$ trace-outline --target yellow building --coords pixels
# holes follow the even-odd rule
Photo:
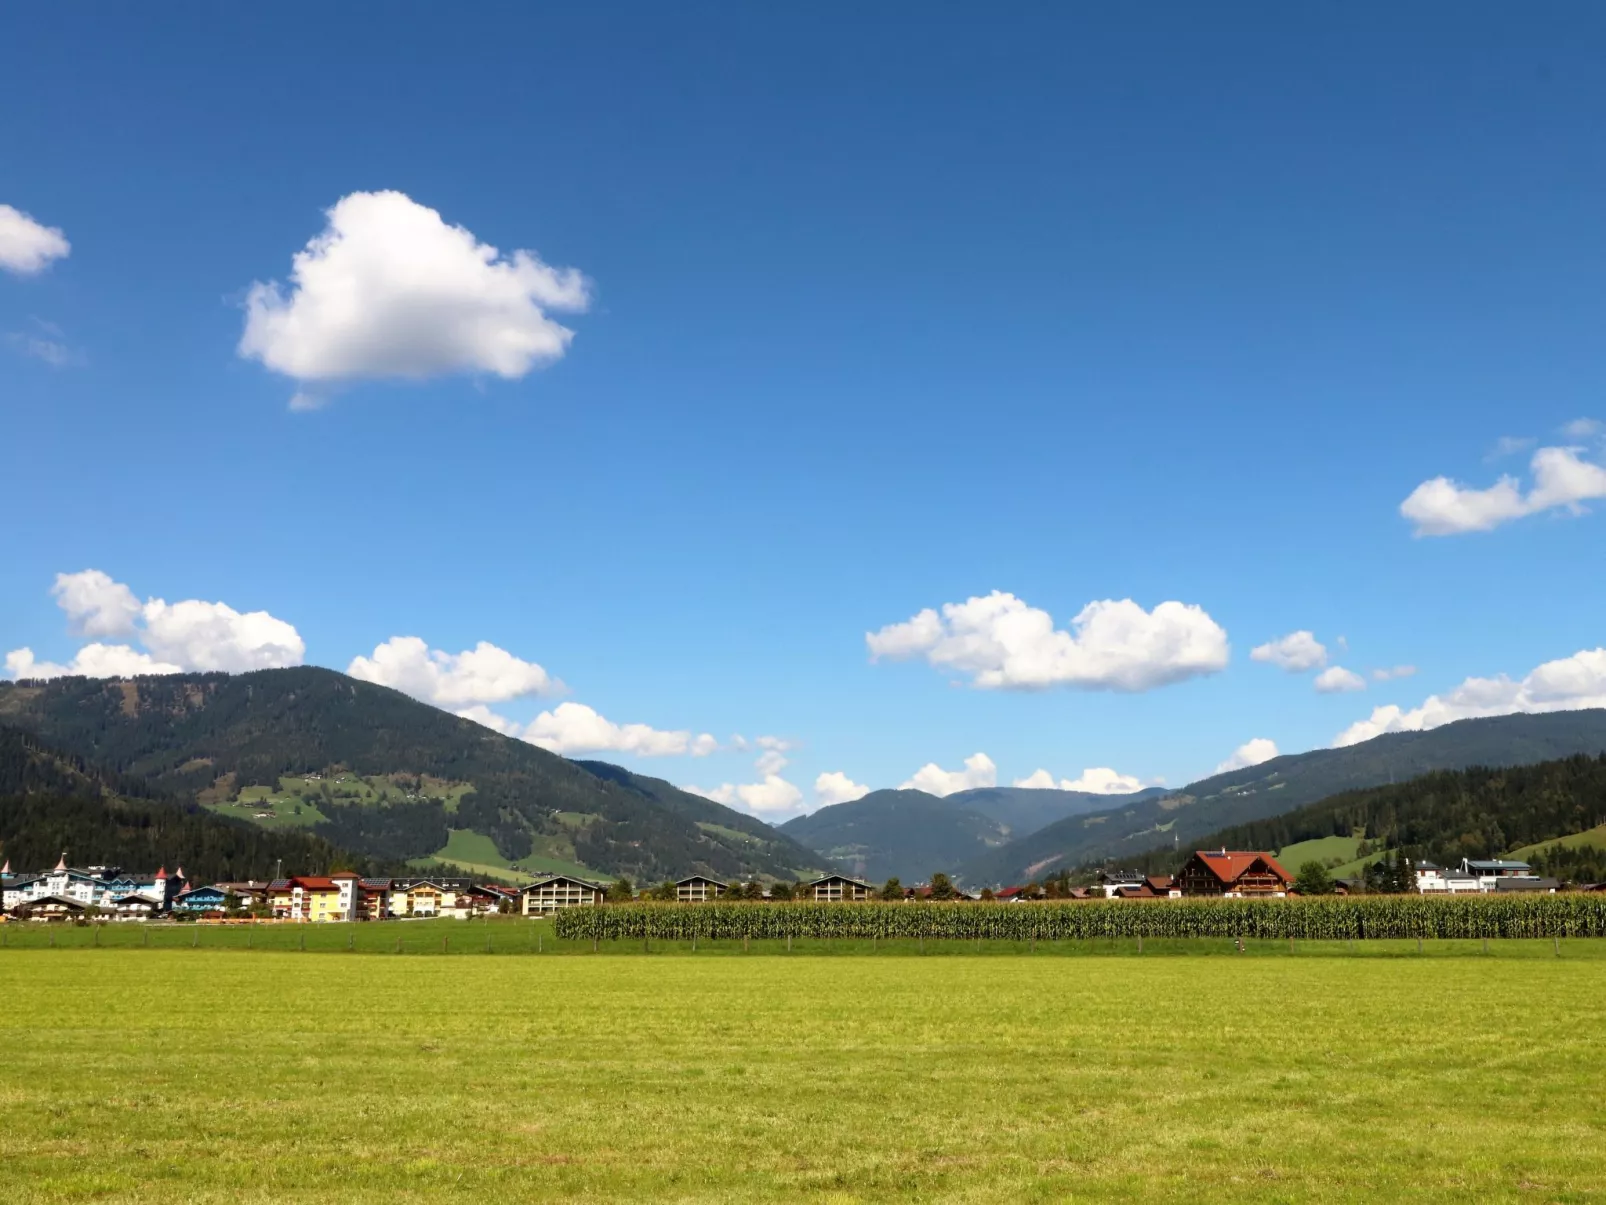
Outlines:
[[[354,873],[340,872],[330,876],[297,876],[273,881],[268,892],[274,918],[307,922],[341,922],[357,919],[361,906],[360,877]]]

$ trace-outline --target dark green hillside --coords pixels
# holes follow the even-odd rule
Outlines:
[[[343,868],[378,874],[389,868],[382,863],[349,855],[321,838],[302,833],[271,833],[214,816],[200,808],[148,797],[156,792],[126,775],[100,772],[78,758],[52,750],[18,729],[0,727],[0,861],[9,860],[16,872],[49,868],[64,851],[75,865],[115,865],[144,870],[182,865],[192,880],[269,879],[281,861],[287,872],[323,873]]]
[[[985,850],[1007,840],[1004,828],[980,812],[917,790],[881,790],[851,802],[826,807],[781,825],[781,831],[856,875],[878,881],[894,875],[908,883],[926,880],[935,870],[947,872]]]
[[[807,869],[788,842],[762,848],[744,836],[749,817],[662,785],[655,795],[595,774],[585,767],[381,687],[318,667],[238,674],[179,675],[110,681],[69,678],[42,684],[0,684],[0,722],[14,723],[83,758],[143,777],[158,790],[186,800],[229,801],[250,787],[277,789],[286,776],[345,771],[363,780],[361,791],[319,793],[314,830],[350,843],[358,852],[391,858],[427,858],[441,849],[448,829],[484,834],[510,864],[534,854],[570,859],[602,873],[656,879],[702,871],[730,878],[750,874],[791,877]],[[414,776],[415,790],[401,799],[373,798],[369,787],[381,776]],[[692,818],[691,812],[721,817],[713,828]],[[431,797],[427,783],[472,785],[472,791],[444,785]]]
[[[1424,732],[1390,734],[1356,745],[1276,758],[1257,766],[1205,778],[1173,794],[1065,819],[968,863],[963,869],[966,883],[1024,882],[1056,869],[1105,860],[1127,863],[1169,841],[1184,847],[1222,829],[1297,810],[1341,792],[1397,782],[1437,771],[1483,765],[1506,766],[1530,764],[1585,753],[1606,752],[1606,709],[1534,715],[1515,715],[1462,721]]]
[[[1606,824],[1606,756],[1580,756],[1525,766],[1435,772],[1406,782],[1343,793],[1296,811],[1219,830],[1199,839],[1198,847],[1278,850],[1295,843],[1333,836],[1363,836],[1374,849],[1389,849],[1454,867],[1464,858],[1492,858],[1525,846],[1536,846]],[[1164,846],[1135,861],[1154,871],[1174,869],[1186,855]],[[1568,862],[1558,851],[1546,849],[1530,857]],[[1597,863],[1604,850],[1583,846]]]

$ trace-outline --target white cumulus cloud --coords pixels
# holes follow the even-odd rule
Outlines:
[[[292,625],[264,611],[241,613],[223,603],[187,600],[171,604],[157,598],[144,604],[141,642],[159,659],[182,665],[188,670],[238,672],[300,665],[305,654],[305,643]]]
[[[614,751],[641,756],[703,756],[717,749],[717,741],[709,734],[694,734],[687,730],[659,730],[642,723],[617,724],[590,707],[576,702],[566,702],[540,714],[521,732],[522,739],[558,754],[582,752]]]
[[[1056,780],[1049,771],[1040,768],[1026,778],[1014,780],[1013,785],[1018,788],[1055,789],[1101,794],[1126,794],[1142,790],[1145,784],[1136,777],[1119,773],[1111,767],[1093,767],[1084,769],[1078,778]]]
[[[1280,751],[1274,741],[1264,737],[1252,739],[1239,746],[1231,756],[1217,765],[1215,772],[1222,773],[1254,766],[1278,756]]]
[[[263,611],[242,613],[223,603],[189,599],[172,604],[155,597],[141,604],[129,587],[94,569],[58,575],[51,592],[68,619],[69,629],[76,635],[131,638],[145,648],[143,653],[129,644],[107,644],[96,641],[82,647],[68,665],[38,661],[29,648],[15,650],[5,658],[9,676],[43,678],[74,674],[98,677],[201,671],[238,672],[301,665],[306,646],[294,626]]]
[[[130,587],[113,579],[102,571],[91,569],[75,573],[57,574],[51,593],[68,618],[69,629],[73,634],[91,637],[127,637],[134,633],[143,613],[143,607]]]
[[[1253,648],[1249,656],[1253,661],[1272,664],[1292,673],[1298,673],[1327,664],[1327,648],[1308,630],[1298,630]]]
[[[989,594],[923,611],[907,620],[865,635],[871,660],[922,657],[933,666],[969,675],[974,685],[984,689],[1041,689],[1055,686],[1140,691],[1220,670],[1228,663],[1227,633],[1199,606],[1167,600],[1148,612],[1131,599],[1089,602],[1071,621],[1070,630],[1057,629],[1050,614],[1004,591]]]
[[[327,228],[293,257],[288,293],[278,282],[254,284],[249,292],[239,354],[306,385],[362,378],[427,378],[464,371],[515,379],[563,355],[574,333],[551,319],[546,311],[583,311],[589,304],[589,284],[578,270],[548,267],[533,251],[516,250],[508,257],[401,192],[352,192],[327,211]]]
[[[825,806],[854,801],[870,793],[870,789],[867,785],[854,782],[845,772],[823,772],[817,776],[814,785],[817,806]]]
[[[1366,681],[1362,676],[1341,666],[1333,665],[1314,678],[1314,689],[1320,693],[1342,693],[1366,690]]]
[[[777,775],[768,775],[761,782],[748,784],[722,784],[719,788],[706,789],[693,785],[683,785],[681,789],[730,807],[743,807],[756,814],[775,814],[796,810],[803,801],[804,796],[800,789]]]
[[[1561,509],[1574,514],[1585,513],[1584,502],[1606,496],[1606,468],[1583,459],[1577,447],[1545,447],[1537,450],[1530,461],[1533,484],[1525,494],[1516,478],[1505,474],[1493,485],[1479,490],[1442,476],[1422,483],[1401,503],[1400,514],[1414,524],[1416,536],[1440,536],[1490,530],[1506,522],[1545,511]]]
[[[19,275],[32,275],[41,272],[55,260],[66,257],[70,251],[70,244],[61,229],[43,225],[27,214],[7,204],[0,204],[0,268]]]
[[[1606,707],[1606,648],[1597,648],[1541,664],[1519,681],[1503,675],[1492,678],[1469,677],[1449,692],[1429,696],[1421,705],[1407,710],[1393,704],[1374,708],[1370,716],[1349,726],[1334,739],[1335,748],[1358,743],[1386,733],[1428,730],[1457,720],[1523,712],[1534,713]]]
[[[490,642],[479,641],[473,649],[454,654],[429,648],[423,639],[413,636],[396,636],[377,646],[371,657],[357,656],[345,671],[352,677],[397,689],[423,701],[454,710],[477,704],[497,703],[533,695],[554,694],[563,688],[541,665],[523,660]]]
[[[995,786],[997,781],[996,764],[983,752],[978,752],[963,760],[963,769],[955,771],[945,770],[935,763],[926,763],[911,778],[900,784],[900,789],[914,789],[938,796],[946,796],[962,790]]]

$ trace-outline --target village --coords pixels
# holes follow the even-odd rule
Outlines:
[[[320,923],[447,918],[466,920],[494,915],[545,916],[563,909],[639,899],[694,904],[720,900],[833,903],[878,900],[1021,903],[1038,900],[1150,900],[1192,897],[1269,898],[1299,896],[1295,880],[1269,852],[1197,850],[1175,875],[1146,875],[1137,871],[1104,870],[1090,886],[1075,886],[1053,881],[970,892],[953,885],[946,875],[934,874],[930,883],[904,887],[893,879],[881,887],[837,872],[795,885],[730,882],[696,874],[637,893],[623,880],[611,884],[562,874],[545,875],[522,887],[447,876],[369,878],[349,871],[257,881],[189,882],[182,867],[140,874],[109,866],[70,867],[64,852],[54,869],[36,873],[13,873],[8,861],[0,872],[0,913],[6,921],[171,921]],[[1538,876],[1522,861],[1468,859],[1456,870],[1421,860],[1410,865],[1416,892],[1425,895],[1558,891],[1558,881]],[[1364,889],[1359,881],[1336,880],[1332,892],[1346,894]]]

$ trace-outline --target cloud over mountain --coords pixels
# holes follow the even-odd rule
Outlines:
[[[29,648],[12,650],[5,658],[6,673],[13,678],[51,678],[75,674],[104,677],[199,671],[241,672],[301,665],[306,646],[294,626],[263,611],[241,613],[226,604],[192,599],[173,603],[154,597],[141,604],[129,587],[92,568],[78,573],[58,574],[51,593],[67,617],[69,630],[78,635],[130,639],[145,647],[143,652],[128,644],[91,643],[81,648],[68,665],[38,660]]]
[[[1518,681],[1503,675],[1491,678],[1469,677],[1447,693],[1431,695],[1417,707],[1406,709],[1391,704],[1375,708],[1369,717],[1350,725],[1334,739],[1333,746],[1340,747],[1357,743],[1385,733],[1431,729],[1456,720],[1523,712],[1531,713],[1606,707],[1606,648],[1596,648],[1544,663]]]
[[[865,635],[871,660],[923,658],[934,667],[968,675],[973,685],[985,689],[1041,689],[1056,686],[1138,692],[1221,670],[1228,662],[1227,634],[1201,607],[1168,600],[1147,611],[1131,599],[1090,602],[1072,619],[1069,630],[1056,628],[1051,615],[1006,592],[995,592],[919,612],[908,620]]]

